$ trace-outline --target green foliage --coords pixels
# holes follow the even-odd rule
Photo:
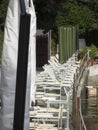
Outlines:
[[[0,3],[0,28],[1,30],[4,26],[5,20],[7,9],[8,4],[9,0],[1,0]]]
[[[86,54],[89,49],[88,50],[89,46],[88,48],[87,46],[79,50],[80,59],[81,58],[83,58],[85,54]]]
[[[80,50],[79,52],[81,53],[79,53],[81,58],[83,58],[84,55],[89,51],[90,51],[90,58],[92,59],[96,58],[95,57],[98,52],[98,48],[93,44],[89,45],[91,46],[87,46],[81,49]]]
[[[90,56],[92,60],[96,55],[98,51],[98,47],[97,49],[96,46],[93,44],[91,44],[90,49],[91,51]]]
[[[79,33],[81,34],[85,33],[85,32],[95,28],[97,25],[96,19],[95,19],[93,11],[90,10],[87,6],[80,4],[75,3],[73,2],[74,3],[68,2],[67,3],[65,2],[60,5],[60,10],[58,10],[56,18],[56,24],[59,28],[59,26],[74,25],[78,25],[79,27]]]
[[[41,29],[45,29],[45,31],[47,31],[51,29],[55,28],[55,19],[57,8],[57,2],[56,2],[53,0],[47,0],[49,1],[41,0],[35,0],[34,5],[35,3],[35,7],[37,18],[37,26],[40,30],[41,27]]]
[[[80,1],[74,0],[65,0],[67,1],[61,0],[51,0],[47,1],[43,0],[35,0],[34,2],[36,11],[37,19],[37,27],[43,29],[45,29],[47,31],[51,29],[53,30],[58,28],[60,26],[65,26],[69,25],[73,26],[77,25],[79,26],[79,30],[80,36],[82,33],[82,35],[87,32],[94,29],[98,29],[98,0],[78,0]]]
[[[98,29],[98,0],[63,0],[34,0],[34,2],[37,18],[37,27],[40,29],[45,29],[43,30],[47,31],[51,29],[58,29],[56,28],[60,26],[73,25],[79,25],[79,30],[80,34],[82,34],[89,31],[90,30],[94,29]],[[8,4],[9,0],[1,0],[0,3],[0,28],[2,28],[4,26],[6,14]]]

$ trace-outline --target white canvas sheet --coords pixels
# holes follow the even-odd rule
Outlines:
[[[18,44],[19,30],[19,25],[20,11],[20,7],[19,0],[10,0],[7,13],[5,26],[4,43],[3,48],[2,63],[1,74],[0,93],[0,97],[2,101],[2,108],[0,111],[0,130],[12,130],[13,128],[13,123],[14,103],[15,95],[16,79],[17,61]],[[28,63],[28,70],[27,85],[26,100],[25,115],[24,130],[28,130],[29,128],[29,115],[30,97],[30,91],[31,93],[31,100],[35,101],[35,90],[36,88],[34,84],[35,83],[36,67],[35,54],[36,56],[35,47],[36,47],[35,43],[36,25],[36,18],[34,9],[33,5],[32,0],[31,1],[32,5],[33,6],[29,8],[28,0],[25,0],[27,12],[31,14],[31,19],[30,38],[29,54]],[[31,87],[31,92],[30,90]]]
[[[94,76],[98,75],[98,65],[96,64],[90,67],[89,68],[89,76]]]

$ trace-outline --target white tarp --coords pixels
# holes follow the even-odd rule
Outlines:
[[[94,65],[89,67],[89,76],[94,76],[98,75],[98,65],[96,64]]]
[[[91,66],[88,68],[89,70],[88,85],[90,86],[94,86],[94,87],[98,86],[98,64],[94,64],[96,65]]]
[[[15,96],[16,78],[17,60],[18,45],[19,29],[20,10],[20,5],[19,0],[10,0],[7,13],[5,27],[4,42],[3,49],[2,62],[1,75],[0,92],[0,96],[2,103],[2,108],[0,111],[0,130],[12,130],[13,128],[13,124],[14,102]],[[29,5],[28,0],[25,0],[27,12],[31,14],[31,19],[30,38],[29,54],[28,63],[28,70],[27,85],[26,100],[25,115],[24,130],[28,130],[29,128],[29,119],[30,93],[31,92],[31,100],[35,101],[35,91],[36,87],[34,85],[35,81],[36,69],[35,54],[36,56],[35,47],[35,43],[36,25],[36,17],[33,5],[32,0],[30,0],[32,5],[30,8]],[[30,90],[31,87],[31,91]]]

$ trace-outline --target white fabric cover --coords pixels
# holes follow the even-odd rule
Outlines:
[[[2,103],[2,108],[0,111],[0,130],[13,130],[13,122],[14,110],[15,94],[16,80],[17,62],[18,43],[19,31],[19,27],[20,11],[20,7],[19,0],[10,0],[7,13],[5,25],[4,43],[3,46],[2,62],[1,75],[0,92],[0,96]],[[36,47],[35,43],[36,25],[36,17],[34,7],[32,1],[33,0],[31,0],[32,6],[33,7],[29,7],[28,0],[25,0],[27,12],[31,14],[31,19],[30,38],[29,54],[28,63],[28,72],[27,83],[26,102],[25,113],[24,130],[29,130],[29,115],[30,97],[30,91],[31,93],[31,100],[35,101],[35,92],[36,88],[34,84],[35,83],[36,67],[35,54],[36,56],[35,47]],[[31,92],[30,90],[31,88]]]
[[[96,64],[94,65],[89,67],[89,76],[94,76],[98,75],[98,64]]]

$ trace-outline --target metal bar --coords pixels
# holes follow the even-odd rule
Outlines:
[[[83,130],[87,130],[86,126],[84,122],[83,116],[81,110],[81,98],[80,100],[80,110],[79,108],[81,122],[82,123],[81,126],[83,126]]]
[[[26,12],[25,1],[23,0],[19,0],[20,2],[20,6],[21,12],[22,14],[26,14]]]
[[[20,17],[20,28],[19,32],[18,53],[17,69],[16,82],[16,87],[15,102],[14,115],[13,130],[23,130],[24,128],[24,121],[25,109],[25,105],[26,91],[27,77],[27,73],[28,59],[28,55],[29,41],[30,25],[30,21],[31,15],[29,14],[21,14]]]

